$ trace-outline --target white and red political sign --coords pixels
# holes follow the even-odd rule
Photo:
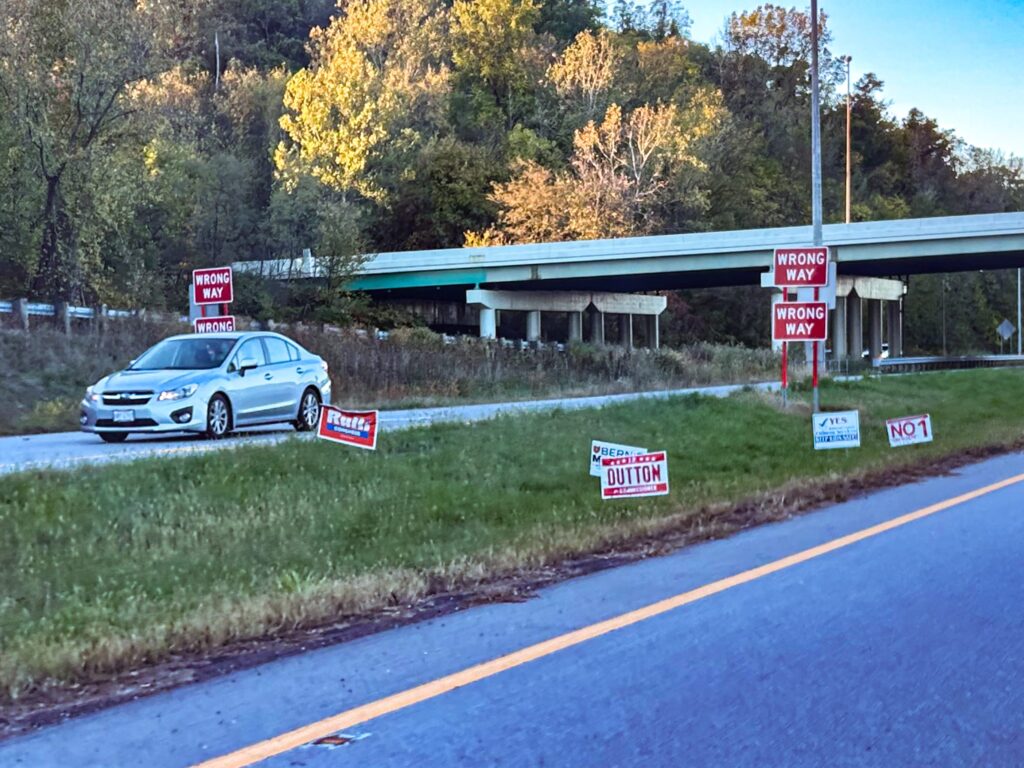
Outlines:
[[[347,411],[331,406],[323,405],[321,411],[317,437],[334,442],[346,444],[373,451],[376,447],[379,416],[378,411]]]
[[[790,302],[782,301],[772,305],[772,339],[777,342],[794,342],[825,341],[827,337],[827,325],[828,311],[826,302]]]
[[[194,304],[201,306],[217,304],[227,304],[233,302],[233,284],[231,267],[217,267],[219,268],[198,269],[193,271],[193,278]]]
[[[930,415],[924,414],[887,420],[886,429],[891,447],[901,447],[914,444],[933,442],[933,436]]]
[[[194,329],[196,333],[215,333],[234,332],[236,329],[235,317],[231,315],[225,316],[197,318],[194,321]]]
[[[601,463],[604,458],[610,458],[648,453],[649,449],[606,442],[593,439],[592,443],[590,465],[590,476],[599,477],[603,474]]]
[[[667,495],[669,490],[667,455],[665,450],[651,453],[602,459],[601,491],[602,499],[628,498]]]
[[[773,267],[773,284],[779,288],[823,287],[829,284],[829,247],[805,247],[803,248],[780,248],[774,250]]]

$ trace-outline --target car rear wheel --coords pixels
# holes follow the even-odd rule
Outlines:
[[[100,437],[104,442],[111,443],[123,443],[128,437],[128,432],[99,432]]]
[[[210,398],[207,409],[207,417],[206,436],[212,439],[220,439],[226,436],[230,428],[231,418],[230,405],[226,397],[219,393]]]
[[[295,423],[296,429],[300,431],[311,431],[315,429],[319,421],[320,408],[321,404],[319,395],[315,389],[309,388],[304,392],[300,402],[298,417]]]

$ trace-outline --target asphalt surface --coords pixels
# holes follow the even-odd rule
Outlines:
[[[345,729],[355,740],[345,746],[300,746],[259,763],[266,766],[724,766],[1024,766],[1024,482],[1018,482],[858,541],[759,576],[698,600]],[[562,583],[523,603],[489,605],[290,658],[97,713],[0,744],[0,766],[184,766],[207,760],[486,661],[788,556],[1023,473],[1024,455],[1015,454],[980,463],[946,476],[882,492],[740,535]]]
[[[124,444],[104,444],[96,434],[70,432],[0,438],[0,474],[43,468],[64,469],[82,465],[155,457],[192,454],[228,449],[249,444],[271,444],[297,435],[290,426],[248,429],[221,441],[209,441],[195,435],[131,435]],[[657,399],[694,394],[723,397],[742,389],[744,385],[720,386],[601,396],[387,411],[380,413],[380,429],[382,433],[419,426],[448,422],[477,422],[512,413],[591,408],[640,399]],[[778,383],[762,383],[748,386],[765,390],[778,390]]]

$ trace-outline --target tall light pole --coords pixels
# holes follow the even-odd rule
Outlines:
[[[843,58],[846,66],[847,94],[846,99],[846,167],[845,192],[845,221],[848,225],[851,221],[851,91],[850,70],[851,56],[849,54]]]
[[[1021,285],[1022,271],[1019,267],[1017,273],[1017,355],[1022,356],[1022,332],[1021,328],[1022,324],[1022,295],[1022,283]]]
[[[823,246],[822,219],[821,137],[820,130],[819,42],[818,25],[819,16],[817,0],[811,0],[811,60],[812,158],[812,211],[813,245],[818,247]],[[820,409],[820,396],[818,384],[819,342],[812,342],[813,366],[813,410],[816,414]],[[816,302],[820,296],[816,288],[813,293]]]

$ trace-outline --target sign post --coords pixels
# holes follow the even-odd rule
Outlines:
[[[820,302],[819,289],[829,285],[830,271],[830,253],[828,248],[823,246],[798,248],[777,248],[773,254],[773,284],[783,290],[783,301],[773,305],[773,341],[782,342],[782,374],[781,378],[784,406],[788,398],[788,341],[811,341],[813,352],[812,375],[814,410],[819,410],[819,343],[827,339],[827,304]],[[799,329],[790,323],[800,311],[796,305],[823,307],[820,319],[815,309],[813,334],[807,329]],[[792,288],[814,288],[814,302],[788,302],[788,291]],[[809,320],[806,315],[801,322]]]

